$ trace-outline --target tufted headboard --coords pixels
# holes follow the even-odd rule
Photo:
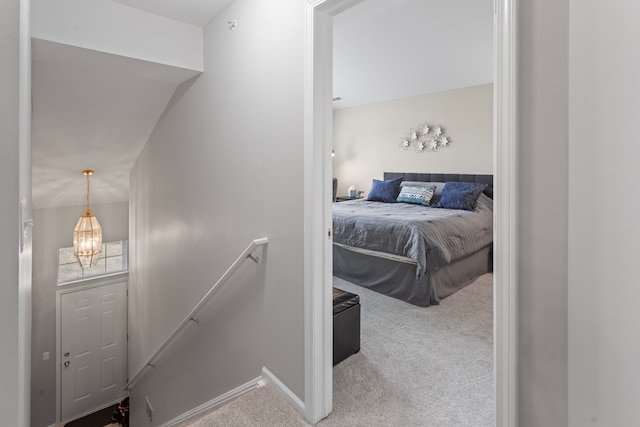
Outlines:
[[[438,182],[446,182],[450,181],[459,182],[470,182],[487,184],[487,188],[483,191],[489,197],[493,198],[493,175],[487,174],[461,174],[439,173],[414,173],[392,172],[384,172],[384,180],[394,179],[402,177],[404,181]]]

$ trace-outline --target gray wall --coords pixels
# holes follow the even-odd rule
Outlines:
[[[640,342],[638,336],[640,289],[638,277],[638,239],[640,235],[640,200],[638,196],[640,148],[640,56],[638,52],[640,3],[636,1],[621,1],[571,0],[570,63],[569,215],[569,425],[575,427],[586,426],[631,426],[640,424],[640,381]]]
[[[56,305],[55,294],[58,288],[57,284],[58,248],[71,247],[73,243],[73,230],[80,216],[84,214],[85,206],[77,206],[34,210],[33,244],[33,291],[32,302],[31,415],[31,427],[44,427],[52,425],[55,421],[56,411]],[[92,204],[91,208],[103,228],[103,242],[128,240],[128,202],[108,204]],[[49,360],[43,360],[43,352],[50,352]]]
[[[19,349],[18,332],[18,227],[18,165],[19,129],[18,125],[19,49],[19,0],[3,0],[0,4],[0,66],[0,180],[2,184],[0,192],[3,201],[0,205],[0,269],[2,276],[0,291],[0,343],[0,410],[3,424],[18,426],[18,383]]]
[[[519,2],[518,80],[518,181],[518,218],[519,256],[518,267],[519,397],[518,404],[520,426],[567,426],[567,313],[568,139],[568,38],[569,0],[527,0]]]
[[[212,327],[201,325],[209,331],[206,341],[199,340],[199,347],[210,351],[203,361],[186,352],[178,353],[178,344],[132,389],[131,425],[147,425],[143,401],[147,395],[155,411],[152,425],[157,425],[259,376],[264,365],[304,400],[303,271],[303,32],[304,2],[296,0],[238,0],[205,28],[205,73],[179,87],[131,172],[130,350],[130,370],[134,373],[254,238],[269,237],[266,271],[255,276],[250,291],[243,272],[241,283],[231,283],[216,300],[224,302],[225,314]],[[238,28],[230,32],[227,22],[236,19]]]

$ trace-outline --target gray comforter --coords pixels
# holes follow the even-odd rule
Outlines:
[[[417,280],[428,270],[435,270],[451,262],[482,249],[493,241],[493,218],[492,209],[479,202],[475,212],[434,208],[402,203],[387,203],[356,200],[333,204],[333,224],[334,242],[349,246],[405,256],[417,263]]]

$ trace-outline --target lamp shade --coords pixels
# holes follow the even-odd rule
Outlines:
[[[96,265],[100,254],[102,251],[102,229],[96,217],[88,211],[84,216],[80,217],[75,227],[73,235],[73,245],[75,257],[82,268],[92,267]]]

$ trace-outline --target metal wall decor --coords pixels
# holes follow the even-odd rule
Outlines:
[[[425,122],[425,123],[418,125],[417,129],[411,129],[404,137],[400,138],[400,147],[407,151],[411,147],[417,152],[432,151],[436,151],[449,145],[451,141],[450,137],[445,134],[445,128],[441,125],[431,125]]]

